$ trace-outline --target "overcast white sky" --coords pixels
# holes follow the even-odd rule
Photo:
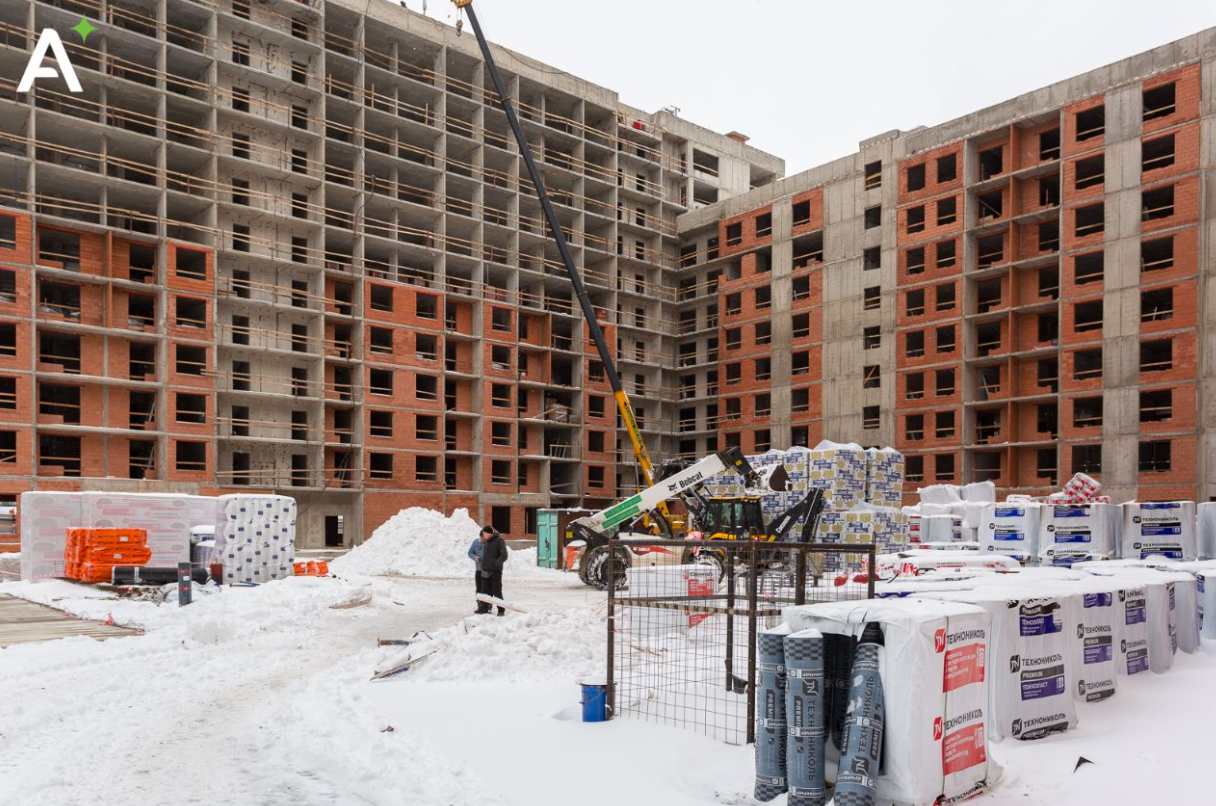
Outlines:
[[[651,111],[674,104],[685,119],[722,132],[737,130],[750,136],[752,145],[786,159],[788,175],[855,151],[859,141],[888,130],[935,124],[1216,25],[1216,4],[1202,0],[1175,0],[1084,2],[1065,0],[980,3],[969,0],[874,0],[844,4],[790,0],[475,0],[475,7],[490,40],[619,92],[622,102]],[[429,15],[454,25],[456,15],[450,0],[426,0]],[[423,0],[405,0],[409,9],[422,10]]]

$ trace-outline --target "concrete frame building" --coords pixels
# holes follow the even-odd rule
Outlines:
[[[635,480],[626,437],[614,429],[615,405],[473,38],[385,0],[55,0],[21,0],[0,7],[0,446],[0,491],[11,496],[28,489],[273,490],[299,498],[301,546],[350,544],[403,507],[462,508],[512,534],[532,533],[537,508],[607,502]],[[772,181],[785,171],[782,160],[664,113],[647,114],[622,104],[615,93],[499,48],[496,55],[514,98],[652,447],[661,451],[675,399],[665,385],[675,333],[670,274],[675,269],[678,214]],[[62,81],[41,80],[29,94],[14,91],[41,30],[59,31],[85,91],[71,94]],[[98,28],[83,42],[70,30],[84,14]]]
[[[302,547],[355,543],[404,506],[460,508],[517,536],[534,532],[536,509],[602,504],[635,487],[637,474],[607,386],[473,38],[384,0],[20,0],[0,7],[0,495],[41,488],[207,492],[273,490],[298,497]],[[496,51],[653,453],[691,457],[736,443],[749,452],[828,440],[895,445],[909,455],[909,485],[991,479],[1006,491],[1049,492],[1075,469],[1098,475],[1117,498],[1214,497],[1216,354],[1215,213],[1216,29],[947,123],[865,140],[855,154],[785,179],[783,160],[664,112],[649,114],[622,104],[615,93],[503,49]],[[61,32],[85,92],[42,79],[27,95],[14,91],[40,30]],[[85,14],[97,28],[83,44],[66,32]]]
[[[1210,30],[940,125],[881,135],[861,143],[858,153],[680,217],[678,383],[678,450],[691,456],[721,445],[740,445],[746,452],[832,440],[896,446],[908,456],[907,498],[922,484],[992,480],[1002,492],[1047,494],[1078,470],[1099,477],[1115,500],[1216,499],[1216,154],[1216,28]]]

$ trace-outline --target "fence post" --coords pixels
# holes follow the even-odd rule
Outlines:
[[[606,719],[611,720],[615,714],[615,660],[614,656],[615,646],[615,570],[613,537],[609,535],[607,542],[608,549],[607,566],[607,651],[606,700]]]
[[[806,581],[806,548],[800,548],[795,551],[795,605],[801,605],[805,604]]]
[[[755,706],[757,627],[758,587],[756,554],[756,543],[749,540],[748,547],[748,673],[747,698],[747,744],[755,744]]]
[[[875,567],[876,557],[876,547],[872,542],[868,548],[868,562],[867,585],[867,598],[872,599],[875,597],[876,565]]]
[[[726,560],[725,571],[727,578],[727,607],[726,630],[725,667],[724,687],[726,691],[733,691],[734,631],[735,585],[735,552],[726,550]]]

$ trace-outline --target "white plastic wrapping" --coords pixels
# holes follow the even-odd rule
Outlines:
[[[1175,502],[1150,503],[1130,502],[1123,505],[1124,519],[1122,543],[1122,558],[1143,558],[1158,554],[1178,561],[1194,561],[1198,556],[1196,537],[1196,506],[1194,502],[1179,501]]]
[[[1048,504],[1042,508],[1039,535],[1039,556],[1042,563],[1057,565],[1070,565],[1075,562],[1116,557],[1118,506],[1096,504]]]
[[[1202,502],[1197,505],[1196,534],[1198,559],[1203,560],[1216,560],[1216,502]]]
[[[1047,589],[1043,586],[993,585],[968,591],[927,593],[929,598],[972,604],[986,609],[993,617],[987,668],[990,706],[989,735],[994,740],[1009,737],[1022,740],[1036,739],[1075,727],[1077,719],[1073,693],[1077,685],[1075,659],[1079,601],[1078,594]]]
[[[220,511],[212,557],[223,563],[223,582],[227,584],[244,583],[262,583],[291,575],[295,549],[296,501],[292,497],[276,495],[240,495],[219,496]]]
[[[869,600],[827,603],[787,608],[783,617],[794,631],[815,628],[826,634],[860,635],[866,623],[877,622],[882,626],[884,638],[880,667],[886,706],[886,724],[882,773],[878,783],[877,798],[880,803],[897,803],[901,806],[930,806],[942,800],[962,799],[983,791],[998,780],[1001,768],[989,757],[987,743],[988,697],[985,664],[990,616],[982,609],[964,604],[931,600],[894,602]]]
[[[65,569],[64,553],[66,542],[66,529],[80,527],[80,494],[71,492],[50,492],[33,491],[20,494],[19,501],[19,525],[21,548],[20,564],[22,579],[29,580],[62,576]]]
[[[1023,563],[1035,561],[1039,554],[1040,517],[1043,507],[1037,504],[1017,502],[985,505],[981,514],[979,530],[979,543],[982,551],[1010,556]]]

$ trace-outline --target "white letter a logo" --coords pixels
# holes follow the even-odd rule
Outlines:
[[[36,78],[57,78],[61,74],[53,67],[42,65],[48,49],[52,51],[70,91],[79,94],[83,89],[69,60],[65,49],[56,31],[48,28],[43,30],[31,56],[17,89],[19,93],[28,92]]]

